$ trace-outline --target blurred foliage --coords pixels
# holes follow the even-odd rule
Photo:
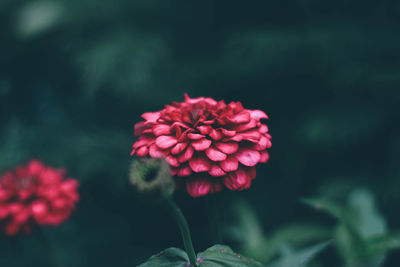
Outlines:
[[[351,267],[371,267],[382,266],[386,257],[387,253],[394,249],[400,249],[400,242],[399,235],[388,231],[385,220],[379,212],[378,212],[374,198],[370,192],[364,189],[355,189],[347,196],[341,196],[342,203],[337,200],[327,198],[325,194],[320,197],[311,199],[304,199],[303,202],[318,210],[324,211],[337,219],[337,223],[334,227],[334,240],[337,249],[346,266]]]
[[[394,0],[372,1],[257,1],[249,3],[232,0],[213,1],[109,0],[0,0],[0,172],[33,158],[39,158],[49,165],[66,168],[69,175],[80,180],[82,200],[70,221],[57,228],[46,228],[44,232],[53,245],[57,257],[67,266],[136,266],[158,251],[172,246],[181,247],[180,236],[170,228],[175,226],[163,212],[140,202],[127,186],[134,124],[143,112],[157,110],[174,100],[181,101],[185,92],[194,97],[204,95],[228,101],[242,101],[245,107],[264,110],[268,113],[273,145],[270,162],[257,168],[257,178],[249,190],[238,193],[223,192],[216,197],[224,226],[232,224],[228,210],[244,215],[236,218],[251,238],[247,240],[232,228],[227,237],[234,250],[257,259],[274,260],[286,250],[296,253],[334,236],[333,245],[326,248],[313,264],[338,267],[336,252],[347,266],[360,256],[395,267],[399,266],[400,254],[387,251],[398,246],[397,236],[386,229],[400,229],[398,206],[400,202],[400,128],[398,124],[400,117],[400,53],[399,49],[400,3]],[[50,266],[34,232],[30,237],[0,238],[0,266]],[[200,252],[213,245],[212,228],[207,222],[207,206],[204,199],[192,199],[178,192],[176,197],[192,227],[196,247]],[[298,204],[298,198],[312,194],[323,184],[327,185],[315,201],[335,214],[332,219]],[[254,210],[233,204],[245,198]],[[384,219],[373,203],[371,193],[375,196]],[[362,186],[370,191],[353,191]]]

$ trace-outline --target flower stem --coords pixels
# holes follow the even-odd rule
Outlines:
[[[214,234],[213,235],[215,240],[212,240],[218,244],[222,244],[223,243],[223,239],[221,231],[220,219],[218,209],[217,200],[215,195],[210,195],[206,197],[206,202],[208,209],[208,216],[210,227],[212,230]]]
[[[197,266],[196,259],[197,259],[195,251],[193,245],[192,241],[188,224],[181,210],[180,209],[172,199],[171,197],[167,197],[165,202],[168,210],[175,219],[177,222],[179,226],[183,240],[184,245],[187,255],[188,255],[190,264],[194,267]]]
[[[38,235],[38,236],[45,250],[47,250],[49,258],[51,262],[52,266],[57,267],[62,267],[62,266],[55,256],[54,250],[52,246],[44,233],[41,227],[40,226],[36,228]]]

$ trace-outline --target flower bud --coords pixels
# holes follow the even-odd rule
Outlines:
[[[146,158],[147,159],[136,160],[132,163],[129,176],[130,177],[130,181],[137,191],[139,193],[145,195],[149,195],[153,197],[167,197],[172,195],[174,191],[175,187],[175,183],[173,178],[170,172],[170,168],[168,164],[164,159]]]

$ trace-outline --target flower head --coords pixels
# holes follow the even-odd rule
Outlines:
[[[134,134],[140,138],[133,144],[133,149],[131,155],[135,154],[140,157],[149,156],[155,158],[164,157],[171,167],[172,173],[178,183],[184,183],[187,191],[191,196],[196,197],[220,191],[225,187],[231,190],[242,190],[250,187],[251,182],[256,176],[255,164],[268,161],[269,155],[266,149],[271,147],[271,143],[267,125],[261,122],[262,119],[268,119],[267,115],[263,111],[245,109],[240,102],[232,102],[227,104],[223,101],[216,101],[211,98],[202,97],[193,99],[185,94],[185,101],[180,103],[174,102],[160,111],[144,113],[142,117],[144,121],[137,123],[134,128]]]
[[[77,192],[78,181],[71,178],[65,179],[65,171],[44,166],[40,161],[32,160],[25,166],[17,166],[15,170],[4,173],[0,180],[0,224],[7,235],[13,235],[21,231],[30,232],[33,226],[37,224],[42,225],[57,225],[64,221],[68,218],[75,207],[75,203],[79,200],[79,196]]]

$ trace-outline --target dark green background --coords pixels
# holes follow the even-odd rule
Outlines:
[[[313,195],[320,186],[332,181],[370,188],[376,197],[378,205],[390,228],[400,229],[400,137],[399,132],[400,104],[400,2],[393,0],[319,1],[315,0],[245,1],[225,1],[103,0],[64,0],[50,1],[0,0],[0,172],[36,157],[53,166],[67,168],[70,176],[79,179],[81,199],[76,211],[69,221],[56,228],[45,228],[44,232],[64,266],[135,266],[165,247],[181,246],[180,236],[172,220],[159,207],[142,202],[128,187],[127,172],[132,159],[129,155],[134,138],[133,125],[140,120],[140,113],[158,110],[172,101],[182,101],[185,92],[193,97],[207,96],[226,101],[241,101],[248,109],[262,109],[271,117],[268,122],[272,136],[271,160],[258,167],[258,176],[248,191],[239,193],[224,192],[217,196],[222,218],[238,198],[245,199],[254,207],[267,233],[289,222],[326,220],[298,202],[301,197]],[[48,266],[47,253],[35,233],[30,237],[19,236],[15,238],[0,237],[0,266]],[[196,248],[201,250],[213,244],[204,198],[192,199],[178,192],[177,199],[191,224]],[[387,261],[387,266],[398,266],[400,259],[394,252]]]

